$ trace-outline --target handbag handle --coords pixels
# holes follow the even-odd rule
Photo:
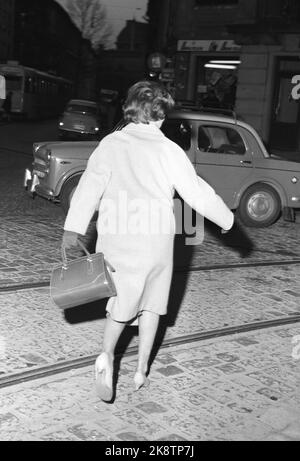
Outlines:
[[[63,264],[63,269],[66,269],[68,264],[67,256],[66,253],[66,249],[64,245],[62,245],[61,248],[61,252]],[[88,251],[83,243],[78,239],[77,238],[77,242],[81,248],[85,253],[87,257],[87,259],[90,263],[92,260],[91,255]]]
[[[61,251],[63,263],[62,269],[67,269],[68,262],[66,253],[66,249],[63,244],[61,247]],[[81,240],[77,239],[77,242],[82,249],[85,253],[87,257],[87,261],[90,262],[92,262],[92,258],[90,253],[89,253],[87,249]],[[107,267],[111,272],[115,272],[115,270],[113,266],[105,259],[105,264],[106,262]]]

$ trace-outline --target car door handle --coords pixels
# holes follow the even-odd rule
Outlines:
[[[252,162],[253,161],[247,160],[241,160],[240,163],[243,164],[250,164],[251,166]]]

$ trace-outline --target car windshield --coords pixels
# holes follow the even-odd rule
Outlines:
[[[75,104],[69,104],[66,109],[67,112],[75,112],[83,114],[94,115],[96,115],[97,112],[97,108],[92,106]]]
[[[170,139],[176,143],[184,150],[189,150],[191,146],[191,128],[189,124],[186,120],[176,119],[166,120],[163,124],[161,129],[166,136]]]

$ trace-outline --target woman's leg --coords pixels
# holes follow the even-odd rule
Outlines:
[[[116,345],[124,328],[126,324],[114,321],[109,315],[106,320],[105,329],[104,327],[103,344],[103,352],[107,353],[109,357],[113,359]]]
[[[145,382],[149,364],[149,360],[157,330],[159,322],[159,315],[149,311],[143,311],[142,315],[139,318],[139,343],[138,362],[137,371],[135,377],[136,389],[142,386]]]
[[[113,370],[114,354],[116,345],[125,326],[124,323],[117,322],[113,320],[109,317],[107,317],[104,330],[103,343],[102,347],[103,351],[101,355],[97,358],[95,366],[97,387],[98,392],[99,396],[103,400],[107,401],[111,400],[113,392]]]

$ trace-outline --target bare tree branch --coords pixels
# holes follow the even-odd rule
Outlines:
[[[81,32],[83,37],[91,42],[93,49],[96,50],[108,44],[112,31],[110,26],[107,21],[107,15],[105,6],[101,2],[101,0],[67,0],[66,8],[71,18]]]

